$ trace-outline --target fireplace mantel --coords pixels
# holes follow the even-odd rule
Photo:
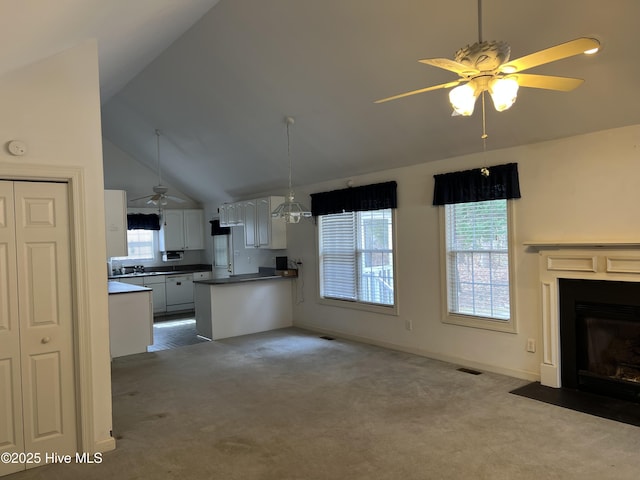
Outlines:
[[[599,249],[603,248],[618,249],[636,249],[640,250],[640,243],[636,242],[612,241],[530,241],[523,242],[524,247],[529,247],[536,250],[557,249],[582,249],[595,248]]]
[[[640,243],[628,242],[611,242],[533,241],[523,243],[528,247],[537,251],[539,256],[539,273],[541,289],[542,351],[542,362],[540,368],[540,378],[543,385],[561,388],[559,326],[559,296],[558,279],[563,278],[640,282]]]

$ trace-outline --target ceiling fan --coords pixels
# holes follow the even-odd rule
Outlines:
[[[475,102],[480,94],[488,91],[497,111],[504,111],[511,107],[516,99],[518,87],[524,87],[560,91],[571,91],[583,83],[583,79],[565,77],[519,73],[531,68],[563,59],[583,53],[592,54],[597,52],[600,44],[597,39],[582,37],[510,61],[510,46],[504,41],[482,41],[482,0],[478,0],[478,25],[479,41],[458,50],[453,60],[444,58],[421,59],[419,62],[454,72],[459,75],[459,79],[449,82],[403,93],[378,100],[374,103],[381,103],[435,90],[453,88],[449,94],[449,99],[454,111],[453,115],[469,116],[473,114]]]
[[[173,201],[177,203],[182,203],[186,201],[181,198],[167,194],[168,190],[168,187],[162,184],[160,156],[160,138],[161,132],[156,128],[155,133],[157,137],[157,155],[158,177],[158,185],[153,186],[152,189],[154,193],[149,195],[129,200],[132,202],[147,199],[146,203],[155,206],[159,205],[164,206],[168,204],[168,201]]]

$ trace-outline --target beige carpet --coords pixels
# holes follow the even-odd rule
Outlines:
[[[640,478],[640,428],[565,409],[507,393],[528,382],[493,374],[472,375],[458,371],[455,365],[339,339],[327,341],[312,333],[296,329],[283,330],[120,358],[113,363],[114,428],[118,449],[105,455],[101,465],[54,465],[10,476],[10,480],[34,479],[212,479],[237,480],[330,479],[635,479]]]

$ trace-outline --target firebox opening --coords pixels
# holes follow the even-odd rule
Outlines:
[[[629,282],[560,279],[560,313],[562,376],[562,386],[625,399],[640,403],[640,284]]]

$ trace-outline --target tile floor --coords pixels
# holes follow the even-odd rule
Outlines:
[[[149,352],[171,349],[209,341],[197,336],[195,320],[193,312],[187,312],[180,314],[157,317],[154,320],[154,344],[148,347]]]

